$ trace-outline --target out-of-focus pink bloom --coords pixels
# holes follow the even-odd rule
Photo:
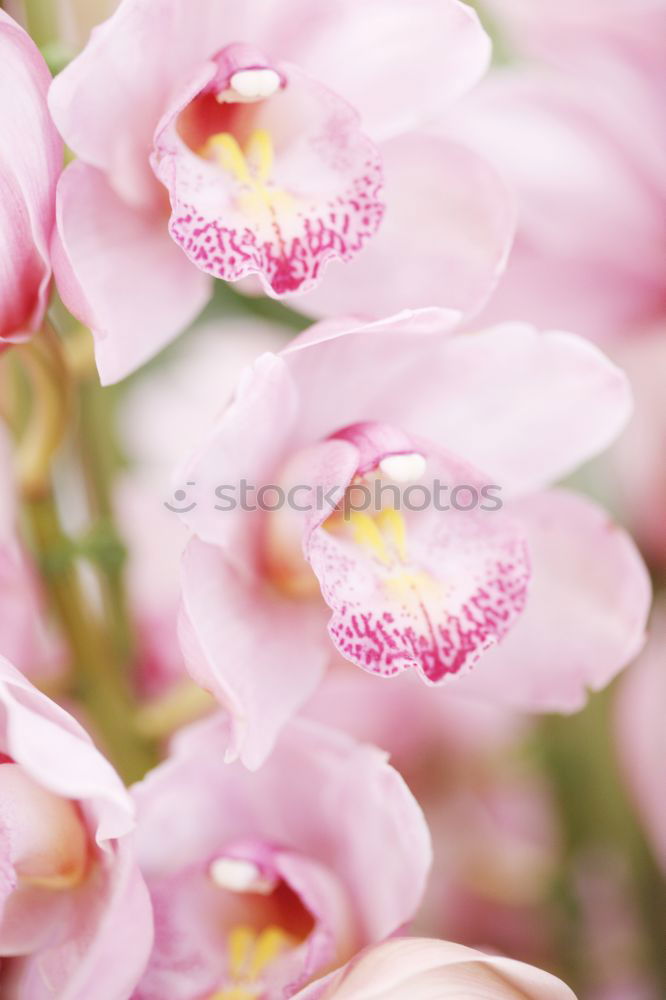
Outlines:
[[[660,569],[666,566],[666,448],[666,401],[664,395],[664,382],[666,378],[666,325],[662,323],[638,337],[626,338],[613,347],[613,356],[628,375],[634,392],[635,408],[628,426],[605,458],[599,474],[618,506],[622,519],[628,526],[650,564]]]
[[[421,811],[406,786],[380,751],[316,724],[299,721],[287,729],[264,768],[252,775],[238,764],[225,766],[222,762],[228,737],[226,717],[219,714],[178,734],[172,756],[134,789],[138,807],[138,852],[155,910],[156,942],[148,969],[136,995],[143,1000],[191,1000],[205,996],[237,997],[289,995],[313,977],[347,960],[357,949],[395,932],[413,915],[423,892],[430,861],[430,842]]]
[[[663,764],[666,752],[666,732],[664,726],[664,704],[666,700],[666,605],[663,600],[655,608],[649,641],[643,653],[624,678],[617,697],[617,726],[619,759],[626,777],[626,785],[640,812],[659,864],[666,872],[666,801],[663,783]]]
[[[666,29],[666,8],[662,0],[588,0],[584,5],[572,0],[563,0],[556,4],[535,4],[528,0],[485,0],[484,6],[496,20],[496,26],[502,38],[506,39],[510,54],[520,57],[529,56],[567,70],[583,71],[592,79],[600,66],[618,55],[651,76],[664,75],[663,36]]]
[[[123,0],[114,15],[94,32],[86,49],[54,82],[49,104],[60,131],[80,159],[66,170],[59,188],[56,269],[59,287],[68,307],[95,332],[97,359],[103,381],[117,380],[146,360],[193,319],[212,292],[209,275],[233,281],[256,274],[270,295],[306,292],[318,283],[330,261],[348,261],[362,251],[357,272],[339,269],[327,302],[312,303],[321,311],[365,308],[367,279],[373,278],[372,314],[426,301],[469,309],[486,297],[503,266],[514,223],[501,181],[474,154],[444,140],[415,133],[474,84],[487,67],[491,44],[470,7],[455,0],[345,0],[315,8],[304,0],[253,0],[240,6],[228,0],[201,0],[194,12],[186,0]],[[375,240],[387,203],[387,220]]]
[[[341,970],[297,994],[296,1000],[396,1000],[407,997],[411,1000],[458,1000],[462,997],[473,997],[477,1000],[576,1000],[574,994],[561,980],[539,969],[508,958],[488,954],[450,942],[423,938],[398,938],[366,950]]]
[[[50,75],[42,57],[29,35],[4,12],[0,10],[0,131],[2,135],[2,156],[0,163],[0,342],[24,340],[40,326],[46,308],[51,272],[49,245],[55,217],[55,187],[62,165],[62,143],[50,119],[46,103]]]
[[[549,789],[541,774],[511,758],[521,747],[515,742],[512,748],[506,747],[492,758],[487,750],[476,755],[469,752],[449,769],[440,750],[439,781],[432,781],[420,799],[434,842],[433,872],[415,930],[513,955],[537,964],[553,964],[555,946],[555,922],[549,905],[553,879],[560,858],[558,820]]]
[[[497,168],[517,202],[517,231],[506,270],[478,322],[492,323],[521,317],[538,325],[555,325],[606,343],[626,333],[635,334],[666,312],[665,253],[666,157],[659,139],[666,127],[662,106],[655,106],[655,94],[629,57],[613,52],[613,58],[588,75],[558,72],[529,64],[497,69],[447,117],[448,133],[475,150]],[[559,5],[532,5],[535,10],[559,10]]]
[[[544,487],[605,447],[623,426],[631,407],[625,377],[588,343],[563,332],[542,334],[518,323],[474,335],[453,335],[451,314],[425,309],[366,326],[344,321],[318,324],[279,355],[266,354],[242,375],[236,396],[179,477],[177,498],[182,518],[196,531],[184,557],[182,639],[191,675],[220,699],[235,718],[230,758],[240,753],[251,767],[260,764],[281,725],[313,691],[331,654],[330,639],[345,658],[384,678],[414,668],[427,683],[451,682],[463,692],[528,709],[572,711],[584,703],[587,688],[601,688],[641,646],[650,593],[648,577],[631,541],[595,505],[566,491],[544,491]],[[301,487],[291,503],[270,514],[256,508],[261,486]],[[368,509],[343,511],[361,485],[383,493]],[[395,507],[396,482],[421,490],[419,505]],[[495,484],[503,504],[480,504],[486,484]],[[454,486],[468,491],[456,510],[451,503]],[[256,491],[242,510],[242,481]],[[435,500],[437,480],[452,492]],[[276,504],[270,489],[262,496],[267,507]]]
[[[525,716],[496,705],[455,695],[448,686],[434,689],[423,684],[413,670],[400,674],[389,684],[377,684],[374,676],[365,672],[361,673],[340,657],[333,663],[303,711],[308,717],[343,730],[359,740],[368,740],[385,749],[420,801],[429,796],[438,797],[442,780],[448,787],[452,775],[465,771],[473,759],[486,758],[495,759],[509,747],[513,747],[527,731],[529,721]]]
[[[41,1000],[57,995],[62,1000],[115,1000],[130,994],[145,966],[152,941],[152,919],[148,895],[134,858],[131,835],[134,825],[134,807],[117,775],[76,721],[32,686],[4,658],[0,662],[0,703],[3,709],[0,730],[0,862],[2,873],[0,899],[0,980],[2,997]]]
[[[405,673],[388,684],[382,684],[343,661],[331,669],[304,710],[305,714],[378,744],[389,751],[391,762],[404,776],[423,809],[433,840],[433,870],[413,930],[515,956],[542,966],[552,960],[553,930],[546,905],[559,855],[558,823],[547,785],[521,752],[522,742],[530,735],[531,719],[491,704],[454,696],[449,689],[426,688],[413,673]]]

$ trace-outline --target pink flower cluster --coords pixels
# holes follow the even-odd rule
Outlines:
[[[88,40],[73,3],[59,1],[60,41],[80,50],[54,79],[27,28],[0,10],[0,361],[27,356],[35,413],[52,421],[45,318],[66,314],[93,333],[96,371],[103,386],[137,376],[118,390],[117,434],[129,460],[101,517],[118,515],[129,554],[124,581],[134,644],[113,676],[77,647],[76,593],[84,593],[107,665],[111,644],[99,621],[110,594],[80,571],[92,548],[48,547],[47,492],[25,496],[8,434],[0,442],[0,994],[8,1000],[454,1000],[575,1000],[544,926],[528,931],[561,847],[553,797],[541,775],[505,764],[540,713],[575,714],[639,655],[644,643],[653,587],[643,557],[660,569],[666,558],[664,188],[664,3],[658,0],[484,2],[499,55],[473,7],[457,0],[127,0],[101,5]],[[646,653],[622,683],[613,718],[623,772],[658,865],[666,867],[662,785],[665,615],[661,607]],[[96,711],[118,682],[136,738],[150,741],[154,767],[128,787]],[[61,388],[72,430],[55,473],[62,522],[75,521],[86,477],[66,453],[86,431],[100,455],[106,448],[72,387]],[[243,482],[326,498],[315,507],[223,508],[220,487]],[[500,497],[491,507],[400,506],[394,499],[406,486],[427,491],[434,481]],[[11,432],[34,443],[9,384],[1,371]],[[382,485],[381,499],[360,510],[350,504],[354,489]],[[76,366],[64,336],[59,376],[64,384]],[[41,527],[28,540],[21,527],[27,510]],[[172,353],[144,367],[182,333]],[[629,998],[608,988],[588,997]],[[602,470],[589,490],[590,459]]]

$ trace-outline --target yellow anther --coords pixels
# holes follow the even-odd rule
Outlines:
[[[229,133],[221,132],[209,137],[199,153],[205,158],[213,160],[221,167],[231,172],[241,183],[252,184],[252,177],[244,154],[236,138]]]
[[[274,155],[272,140],[267,130],[258,128],[250,136],[243,151],[236,138],[230,133],[222,132],[210,136],[200,151],[201,156],[214,162],[224,169],[232,173],[236,179],[243,183],[259,189],[269,180],[273,165]]]
[[[378,513],[375,519],[377,526],[384,537],[389,537],[401,561],[406,563],[407,559],[406,534],[406,526],[402,514],[393,508],[387,507]]]
[[[279,927],[271,925],[262,932],[257,939],[248,972],[250,979],[256,979],[266,968],[272,962],[284,952],[295,945],[296,941],[288,934]]]
[[[268,131],[264,129],[256,129],[250,136],[245,147],[245,157],[251,173],[257,182],[265,182],[269,180],[272,170],[274,158],[274,152],[271,137]]]
[[[353,511],[347,516],[351,527],[354,541],[370,552],[385,565],[390,565],[391,559],[385,540],[375,520],[367,512]]]
[[[246,975],[257,939],[256,932],[248,926],[240,925],[231,930],[228,940],[229,971],[232,978],[238,980]]]
[[[269,926],[259,933],[247,925],[239,925],[232,929],[228,938],[228,955],[229,959],[228,976],[231,984],[213,995],[209,1000],[246,1000],[257,996],[256,986],[261,975],[269,965],[285,951],[297,944],[296,940],[276,925]]]

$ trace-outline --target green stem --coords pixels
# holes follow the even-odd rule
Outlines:
[[[58,40],[59,34],[58,5],[52,0],[24,0],[24,4],[27,26],[30,34],[40,48]]]
[[[92,614],[82,588],[76,564],[71,557],[71,543],[61,528],[52,489],[37,498],[26,498],[23,507],[27,530],[38,558],[42,576],[50,603],[67,642],[71,657],[74,681],[73,692],[83,705],[99,735],[101,743],[126,781],[131,782],[142,777],[157,760],[152,743],[137,732],[133,723],[135,708],[130,689],[117,666],[113,651]]]
[[[115,638],[107,620],[98,621],[81,581],[77,556],[81,547],[68,538],[61,526],[53,484],[52,465],[67,425],[72,382],[59,339],[48,325],[28,346],[15,349],[14,355],[21,363],[28,383],[19,386],[26,391],[16,393],[15,410],[18,441],[16,450],[17,476],[26,530],[42,576],[50,604],[70,651],[74,694],[79,698],[102,742],[123,777],[130,782],[140,778],[157,759],[154,741],[137,731],[134,720],[136,709],[119,642]],[[27,403],[25,416],[20,413],[19,402]],[[118,575],[117,586],[121,588],[121,579]]]
[[[112,499],[113,479],[116,463],[116,448],[111,429],[113,417],[109,404],[110,400],[109,391],[101,388],[95,379],[85,377],[79,381],[78,394],[79,408],[78,445],[84,476],[89,507],[98,544],[93,555],[102,583],[104,601],[118,660],[127,670],[131,666],[136,647],[134,629],[126,598],[125,579],[126,550],[116,525]]]

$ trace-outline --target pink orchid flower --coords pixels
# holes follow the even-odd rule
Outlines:
[[[98,365],[103,382],[118,380],[142,363],[195,318],[211,294],[210,275],[230,281],[257,275],[266,293],[279,296],[313,289],[331,261],[364,260],[375,278],[390,269],[393,279],[374,283],[379,306],[389,310],[430,300],[470,309],[487,296],[503,265],[512,234],[512,212],[499,179],[473,152],[418,132],[476,82],[488,64],[490,44],[471,7],[456,0],[344,0],[314,6],[306,0],[251,0],[240,5],[229,0],[124,0],[110,19],[93,32],[89,44],[55,81],[50,92],[50,109],[63,136],[79,158],[63,175],[58,197],[58,237],[54,251],[59,288],[68,307],[95,332]],[[352,280],[352,298],[364,297],[365,269]],[[339,282],[348,280],[341,268],[333,295],[339,312]]]
[[[536,767],[531,767],[523,751],[526,740],[534,736],[532,719],[493,704],[455,696],[448,687],[436,689],[421,684],[414,672],[406,672],[387,684],[378,684],[375,678],[343,661],[330,670],[303,712],[310,717],[382,746],[419,800],[433,838],[433,868],[418,918],[418,926],[449,940],[485,946],[541,965],[552,961],[553,928],[546,902],[560,855],[557,817],[549,787]],[[418,725],[406,725],[404,720],[418,720]]]
[[[258,996],[287,997],[312,978],[345,961],[359,949],[394,932],[412,917],[423,892],[430,862],[430,841],[420,809],[399,775],[387,764],[384,753],[325,727],[299,720],[285,731],[273,754],[260,771],[252,774],[238,764],[225,766],[222,762],[228,737],[226,716],[217,714],[177,735],[171,757],[134,788],[138,809],[138,852],[155,911],[156,941],[148,969],[136,993],[137,1000],[198,1000],[203,997],[243,1000]]]
[[[441,940],[413,938],[397,938],[367,950],[338,972],[300,992],[295,1000],[397,1000],[402,997],[411,1000],[458,1000],[469,997],[478,1000],[576,1000],[572,991],[559,979],[534,967],[505,957],[485,954],[477,950]]]
[[[131,835],[134,825],[134,807],[119,778],[79,724],[66,712],[33,687],[8,661],[0,658],[0,829],[0,863],[2,871],[0,898],[0,991],[3,997],[42,1000],[58,995],[59,1000],[117,1000],[130,995],[145,966],[152,941],[152,919],[148,895],[134,858]]]
[[[51,78],[43,58],[29,35],[6,13],[0,10],[0,131],[3,143],[3,154],[0,166],[0,277],[0,342],[25,340],[40,327],[46,307],[51,273],[49,246],[55,219],[55,187],[62,165],[62,144],[47,112],[46,97]]]
[[[230,759],[239,754],[250,767],[261,763],[282,723],[312,694],[334,649],[361,668],[386,679],[411,668],[428,684],[450,684],[459,691],[528,710],[574,711],[585,702],[587,688],[600,689],[640,648],[651,594],[647,574],[631,540],[593,503],[568,491],[543,489],[607,446],[628,418],[631,399],[625,377],[592,344],[566,333],[540,333],[526,325],[512,324],[474,335],[455,334],[452,315],[424,309],[365,326],[341,321],[317,324],[278,355],[265,354],[243,374],[234,399],[182,471],[172,506],[196,533],[184,556],[181,640],[191,674],[227,707],[234,719]],[[436,482],[465,495],[458,508],[436,496]],[[410,510],[395,493],[401,486],[422,491]],[[365,510],[353,508],[360,487],[373,499]],[[293,501],[274,509],[277,485]],[[489,483],[498,502],[482,504]],[[243,503],[243,482],[256,491]]]

